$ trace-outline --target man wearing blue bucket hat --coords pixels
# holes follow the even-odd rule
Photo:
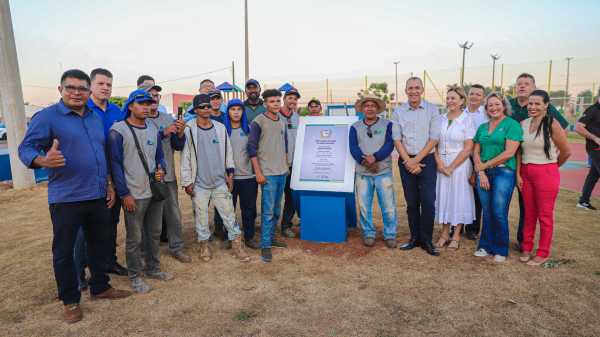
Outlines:
[[[111,128],[109,136],[111,167],[118,196],[121,198],[125,216],[126,234],[126,258],[131,287],[138,293],[145,293],[151,290],[150,286],[142,280],[142,271],[148,279],[169,280],[173,276],[160,270],[159,243],[161,228],[162,201],[151,188],[151,179],[155,182],[161,182],[164,175],[163,169],[166,165],[164,161],[161,143],[161,135],[155,125],[146,121],[149,116],[151,104],[156,102],[149,93],[142,89],[137,89],[131,93],[124,105],[125,120],[114,124]],[[145,269],[142,270],[141,248],[144,244]]]

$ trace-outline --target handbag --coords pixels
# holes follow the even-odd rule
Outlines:
[[[150,187],[153,201],[162,201],[166,199],[168,195],[168,187],[164,182],[156,180],[154,174],[150,171],[146,160],[144,154],[141,149],[138,139],[134,130],[131,124],[127,121],[125,121],[131,132],[133,136],[137,151],[141,161],[148,175],[149,179]],[[161,144],[157,144],[157,146],[161,146]]]

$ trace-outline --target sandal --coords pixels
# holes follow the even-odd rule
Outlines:
[[[452,239],[450,242],[450,245],[449,243],[448,248],[454,250],[458,250],[460,247],[460,242],[461,241]]]
[[[447,238],[441,237],[437,240],[439,241],[435,244],[436,248],[444,248],[448,242],[450,240]]]
[[[524,263],[526,263],[530,261],[531,259],[531,252],[526,252],[524,251],[519,258],[520,261]]]
[[[534,258],[527,262],[527,265],[532,266],[539,266],[543,264],[550,259],[548,257],[544,258],[537,256],[534,257]]]

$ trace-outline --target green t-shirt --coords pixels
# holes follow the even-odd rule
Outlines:
[[[527,105],[523,106],[520,106],[516,98],[510,98],[509,101],[511,105],[512,113],[509,117],[513,118],[518,122],[520,122],[528,118],[529,118],[528,112]],[[564,130],[569,126],[569,123],[559,111],[551,104],[549,104],[548,111],[559,123]]]
[[[496,157],[505,150],[505,145],[506,139],[519,142],[523,140],[523,132],[519,123],[511,118],[504,118],[496,127],[490,135],[488,132],[489,126],[489,122],[482,124],[478,129],[473,141],[481,145],[480,156],[482,161],[486,162]],[[516,157],[512,156],[504,165],[516,171]]]

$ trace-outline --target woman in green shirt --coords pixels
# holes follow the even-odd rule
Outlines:
[[[509,104],[503,97],[496,93],[492,93],[485,99],[485,108],[490,120],[479,127],[475,136],[474,161],[477,174],[477,188],[483,211],[483,226],[478,247],[475,256],[482,257],[493,255],[496,262],[504,262],[508,253],[509,242],[508,213],[510,203],[515,185],[516,158],[515,154],[523,137],[521,125],[511,118],[507,118]]]

